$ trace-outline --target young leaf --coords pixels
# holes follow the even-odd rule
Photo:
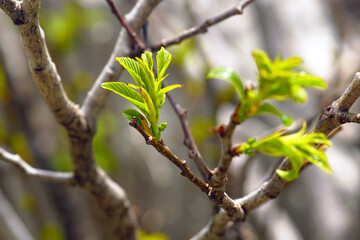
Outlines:
[[[122,114],[122,116],[126,118],[131,121],[132,120],[135,118],[136,118],[137,123],[140,124],[141,127],[144,128],[143,124],[141,120],[141,115],[137,110],[133,109],[125,109]]]
[[[331,169],[327,161],[327,158],[323,151],[316,148],[318,144],[330,146],[331,142],[327,139],[325,135],[321,133],[310,133],[305,135],[306,126],[305,122],[299,132],[282,137],[283,131],[279,131],[274,134],[257,141],[251,140],[239,146],[236,151],[240,153],[247,153],[257,151],[272,156],[288,157],[288,158],[293,168],[289,171],[277,170],[278,175],[287,181],[291,181],[296,179],[303,164],[308,161],[319,167],[328,173],[331,173]]]
[[[290,92],[292,101],[294,102],[305,103],[307,100],[307,95],[306,91],[302,87],[295,85],[291,87],[291,91]]]
[[[140,66],[140,70],[142,79],[144,83],[143,88],[145,88],[152,98],[155,99],[155,95],[154,94],[156,90],[155,89],[155,81],[154,74],[149,68],[149,67],[146,62],[138,58],[136,58]]]
[[[116,57],[115,59],[129,72],[130,76],[134,79],[135,83],[139,86],[143,86],[144,84],[141,78],[141,75],[139,63],[138,63],[134,60],[130,58],[122,57]]]
[[[100,84],[102,88],[110,90],[118,94],[126,99],[133,104],[143,112],[145,116],[149,116],[149,110],[144,100],[140,95],[139,93],[134,90],[126,84],[118,82],[107,82],[107,83]]]
[[[158,81],[162,81],[165,77],[165,73],[172,59],[172,57],[170,53],[165,50],[165,48],[161,47],[161,48],[158,52],[156,57],[157,65],[157,77]]]
[[[143,113],[150,124],[150,128],[143,115],[133,109],[128,109],[123,112],[123,116],[129,119],[136,117],[138,123],[141,124],[145,131],[152,135],[157,139],[160,139],[160,132],[164,130],[166,126],[166,122],[157,126],[160,116],[160,110],[164,103],[165,99],[165,93],[176,88],[181,87],[184,85],[176,84],[161,89],[162,82],[166,76],[165,73],[170,63],[172,55],[163,48],[157,53],[157,61],[158,79],[154,78],[152,52],[144,52],[141,56],[141,58],[136,58],[136,61],[132,59],[123,57],[115,58],[129,73],[133,78],[136,85],[115,82],[102,84],[103,88],[113,91],[126,99],[135,105]],[[136,90],[140,90],[140,94],[136,91]]]
[[[316,87],[321,88],[323,89],[327,87],[327,85],[325,81],[322,78],[308,74],[307,74],[304,72],[300,72],[298,73],[293,75],[292,79],[290,80],[291,84],[296,85],[303,87]]]
[[[281,112],[276,108],[272,105],[268,103],[263,103],[265,104],[262,104],[256,114],[256,115],[265,114],[272,114],[278,116],[282,122],[285,126],[291,126],[293,119],[288,115]]]
[[[167,126],[167,123],[166,122],[162,122],[161,124],[160,122],[158,129],[159,127],[159,132],[161,132],[165,130]]]
[[[153,64],[152,53],[148,51],[144,52],[141,56],[141,60],[142,59],[145,64],[146,62],[146,64],[151,72],[153,71]]]
[[[162,96],[164,94],[176,88],[180,88],[185,86],[181,84],[173,84],[175,85],[166,86],[166,87],[161,89],[158,93],[158,96]]]
[[[154,104],[150,96],[146,90],[144,88],[140,87],[140,93],[142,97],[145,101],[147,106],[148,106],[149,112],[149,120],[151,124],[156,123],[156,112]]]
[[[228,67],[218,67],[214,69],[213,69],[207,74],[206,78],[212,78],[224,80],[230,82],[235,88],[239,94],[241,100],[243,100],[245,96],[244,88],[242,82],[240,78],[234,70]]]
[[[297,57],[291,57],[287,59],[281,60],[280,55],[279,57],[275,59],[275,63],[278,67],[279,69],[286,70],[291,70],[299,65],[303,62],[301,58]]]
[[[255,61],[259,70],[260,76],[267,76],[271,75],[272,71],[272,61],[264,51],[256,49],[257,50],[252,51],[252,54]]]
[[[101,86],[102,88],[110,90],[126,98],[132,99],[132,100],[140,102],[144,102],[145,101],[141,98],[140,94],[127,85],[127,84],[119,82],[108,82],[101,84]]]

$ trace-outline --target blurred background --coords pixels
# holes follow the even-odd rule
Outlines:
[[[284,57],[296,55],[304,59],[302,69],[323,78],[329,83],[326,91],[310,90],[307,104],[299,105],[284,101],[276,106],[297,119],[297,127],[302,120],[314,123],[321,111],[344,91],[360,67],[360,2],[356,0],[258,0],[245,9],[244,15],[235,16],[211,28],[205,33],[168,48],[173,57],[167,82],[185,84],[184,88],[172,91],[178,102],[187,110],[194,138],[209,166],[214,167],[220,155],[218,137],[208,131],[209,127],[228,122],[230,114],[237,102],[236,94],[229,84],[214,80],[205,80],[206,73],[215,66],[229,66],[235,69],[244,81],[256,81],[256,68],[250,52],[256,48],[264,50],[273,58],[280,53]],[[179,170],[144,142],[143,138],[121,116],[121,112],[130,106],[123,99],[112,94],[105,109],[101,113],[94,142],[95,154],[99,165],[126,190],[139,221],[141,228],[147,232],[162,232],[172,239],[188,239],[200,230],[209,220],[213,210],[206,196],[179,174]],[[360,203],[359,126],[349,123],[332,139],[333,145],[327,152],[334,174],[330,176],[316,167],[309,167],[275,200],[268,203],[251,213],[246,222],[234,224],[226,239],[326,240],[360,239]],[[30,164],[40,168],[71,172],[72,167],[66,133],[57,123],[40,96],[31,78],[17,28],[4,13],[0,10],[0,145],[13,153],[19,154]],[[48,240],[79,239],[94,240],[110,238],[103,216],[86,193],[79,189],[27,179],[15,168],[0,161],[0,239],[12,240],[8,225],[16,226],[17,230],[36,239]],[[66,92],[73,101],[81,105],[88,91],[108,59],[121,27],[103,0],[49,0],[42,2],[40,18],[52,57],[62,78]],[[176,35],[236,5],[240,1],[198,0],[168,0],[162,2],[149,18],[149,41],[153,44]],[[227,190],[232,198],[238,198],[252,191],[270,176],[280,159],[257,155],[252,158],[234,158]],[[188,159],[188,152],[183,143],[183,135],[179,122],[170,104],[165,102],[160,121],[168,121],[168,129],[161,135],[173,152],[183,159]],[[239,143],[252,136],[263,136],[282,126],[276,117],[258,117],[239,126],[234,136],[234,142]],[[119,11],[125,15],[137,1],[116,0]],[[119,81],[132,82],[128,74],[124,71]],[[351,110],[357,114],[359,107],[357,103]],[[187,161],[195,172],[197,167]]]

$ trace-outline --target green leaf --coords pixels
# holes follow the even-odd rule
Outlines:
[[[282,122],[285,126],[289,126],[292,124],[293,120],[290,116],[281,112],[276,108],[272,105],[268,103],[265,103],[261,105],[256,114],[256,115],[265,114],[272,114],[278,116]]]
[[[293,57],[283,60],[279,56],[273,61],[268,57],[266,53],[260,50],[253,51],[253,55],[259,70],[259,88],[258,86],[259,97],[262,101],[266,99],[271,99],[279,101],[283,101],[290,98],[293,101],[303,103],[307,101],[307,95],[303,87],[311,87],[326,88],[326,83],[321,78],[308,74],[294,70],[295,67],[302,63],[301,58]]]
[[[140,93],[142,97],[145,101],[147,106],[148,106],[149,112],[148,119],[151,125],[157,124],[157,116],[155,107],[153,102],[149,94],[144,88],[140,88]]]
[[[158,52],[156,57],[157,65],[157,77],[158,81],[162,81],[165,77],[165,73],[172,59],[172,55],[162,47],[161,48]]]
[[[126,99],[135,105],[143,114],[143,115],[133,109],[126,109],[122,115],[129,119],[136,117],[138,123],[142,124],[146,132],[158,139],[160,139],[160,131],[164,130],[167,123],[163,123],[158,126],[160,115],[160,111],[165,101],[165,93],[176,88],[181,87],[184,85],[177,84],[166,87],[161,90],[162,82],[166,76],[165,73],[171,61],[172,55],[163,48],[161,48],[156,55],[157,63],[158,79],[155,79],[154,72],[154,65],[151,51],[147,51],[142,54],[140,59],[135,57],[136,61],[132,59],[123,57],[115,58],[129,73],[133,78],[136,85],[132,84],[116,83],[115,82],[102,84],[103,88],[113,91]],[[139,90],[140,94],[136,91]]]
[[[160,122],[158,129],[159,127],[159,132],[161,132],[165,130],[167,126],[167,123],[166,122],[162,122],[161,124]]]
[[[310,133],[304,136],[306,129],[306,125],[304,122],[302,128],[296,133],[284,136],[281,135],[285,132],[284,131],[280,131],[273,134],[258,141],[256,141],[252,138],[245,143],[240,145],[236,150],[240,153],[252,153],[256,151],[272,156],[288,157],[292,167],[289,171],[277,170],[278,175],[287,181],[291,181],[297,178],[300,170],[304,163],[308,161],[319,167],[328,173],[331,173],[331,169],[327,161],[326,155],[323,151],[316,148],[318,144],[330,146],[331,142],[326,138],[325,134],[319,133]]]
[[[292,57],[283,60],[279,57],[275,59],[275,63],[278,68],[284,70],[291,70],[299,65],[303,63],[302,59],[298,57]]]
[[[122,116],[129,120],[130,121],[132,121],[135,117],[137,122],[139,125],[140,123],[140,125],[143,129],[144,127],[141,120],[141,115],[137,110],[133,109],[126,109],[122,112]]]
[[[139,93],[134,90],[126,84],[125,83],[117,82],[108,82],[106,83],[101,84],[102,88],[110,90],[118,94],[126,99],[140,109],[146,116],[149,115],[149,110],[144,100]]]
[[[145,64],[146,62],[146,64],[151,72],[153,71],[153,64],[152,53],[149,51],[144,52],[141,56],[141,60],[142,59]]]
[[[144,102],[139,93],[134,90],[126,84],[121,82],[107,82],[107,83],[100,84],[102,88],[110,90],[124,97],[129,98],[136,101],[143,102]]]
[[[294,86],[291,87],[291,98],[294,102],[305,103],[307,100],[307,95],[306,91],[302,87],[294,85]]]
[[[185,85],[179,84],[173,84],[175,85],[166,86],[166,87],[161,89],[158,93],[158,96],[161,96],[170,91],[176,88],[180,88],[184,86]]]
[[[170,238],[166,235],[162,233],[158,232],[152,233],[146,233],[145,231],[141,230],[139,230],[138,233],[138,240],[169,240]]]
[[[146,62],[138,58],[136,58],[140,66],[140,70],[142,79],[144,83],[143,87],[145,88],[145,89],[149,94],[154,101],[155,99],[155,90],[156,92],[155,85],[155,81],[154,74],[150,69]]]
[[[232,69],[228,67],[218,67],[214,69],[213,69],[207,74],[206,78],[212,78],[224,80],[230,82],[235,88],[239,94],[241,100],[243,100],[245,98],[245,94],[243,85],[241,80],[237,73]]]
[[[257,49],[251,52],[258,68],[259,72],[261,76],[266,76],[272,73],[273,70],[272,63],[271,59],[268,56],[264,51]]]
[[[299,72],[301,73],[294,74],[294,75],[291,80],[290,79],[291,84],[300,86],[305,87],[316,87],[321,88],[323,89],[327,87],[327,84],[322,78],[308,74],[307,74],[304,72]]]
[[[142,79],[141,78],[141,74],[140,67],[139,63],[134,60],[130,58],[124,57],[116,57],[115,59],[125,68],[134,80],[137,85],[139,86],[143,86],[144,84]]]

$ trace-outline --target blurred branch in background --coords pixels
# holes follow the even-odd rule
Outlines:
[[[226,139],[218,139],[208,131],[208,127],[227,122],[236,104],[234,91],[224,84],[203,79],[210,66],[229,65],[241,73],[243,80],[253,79],[255,69],[248,53],[255,48],[263,48],[273,56],[280,52],[285,56],[298,55],[304,59],[306,69],[328,80],[330,90],[324,94],[310,93],[308,105],[298,107],[286,102],[278,104],[297,119],[310,119],[326,106],[316,127],[326,133],[343,123],[360,123],[357,110],[358,82],[359,74],[355,75],[353,86],[337,102],[332,102],[341,94],[349,79],[358,69],[360,35],[354,30],[359,24],[357,0],[335,1],[308,0],[264,1],[162,1],[158,0],[116,1],[119,11],[131,28],[119,30],[119,23],[109,12],[109,7],[104,0],[74,0],[42,2],[40,16],[45,34],[36,22],[39,1],[18,1],[0,0],[0,6],[9,17],[0,14],[0,144],[15,155],[1,150],[2,158],[10,161],[16,168],[1,165],[0,186],[16,213],[21,220],[15,225],[30,232],[29,239],[49,239],[44,236],[57,236],[61,239],[110,239],[103,213],[118,222],[117,213],[127,214],[127,208],[135,211],[133,224],[143,230],[141,236],[161,231],[173,239],[187,239],[195,235],[194,239],[219,239],[225,234],[225,239],[299,239],[320,240],[359,239],[359,196],[360,166],[357,160],[359,136],[357,124],[346,125],[333,139],[333,147],[327,150],[335,175],[325,176],[312,167],[301,173],[301,177],[282,193],[287,184],[275,175],[264,181],[267,172],[272,169],[273,162],[261,155],[248,159],[225,155],[232,142],[241,142],[249,136],[263,136],[268,129],[274,129],[279,123],[267,117],[258,117],[231,132]],[[234,205],[245,212],[239,219],[243,221],[250,211],[267,202],[267,204],[248,216],[245,222],[232,223],[232,219],[222,210],[211,215],[211,201],[198,188],[178,176],[178,169],[145,146],[143,138],[120,118],[120,112],[128,106],[120,100],[114,99],[98,86],[103,82],[120,80],[127,82],[127,76],[113,58],[138,54],[133,36],[140,38],[139,31],[147,21],[149,40],[156,43],[150,47],[154,50],[168,45],[176,63],[170,67],[170,76],[166,81],[182,81],[188,91],[176,92],[168,97],[176,113],[166,103],[161,117],[170,124],[163,134],[165,142],[146,141],[172,160],[177,160],[179,167],[187,157],[195,161],[186,162],[188,178],[197,180],[217,202],[226,193],[225,199],[234,200]],[[17,28],[13,28],[13,23],[19,26],[24,38],[31,59],[30,70],[40,85],[53,83],[55,88],[50,91],[41,91],[57,118],[68,130],[59,127],[34,88],[23,52],[19,51]],[[212,168],[220,169],[224,164],[229,173],[218,172],[219,191],[211,191],[204,181],[188,173],[197,166],[207,181],[213,177]],[[68,186],[45,184],[31,178],[37,178],[63,182],[86,189],[83,193]],[[108,189],[121,198],[111,203],[115,208],[107,208],[107,199],[99,200]],[[52,59],[47,58],[47,49],[41,48],[42,55],[31,49],[37,44],[44,44],[44,33]],[[25,182],[17,172],[33,175]],[[94,177],[80,174],[82,170],[96,173]],[[281,164],[283,169],[291,168],[286,161]],[[186,150],[180,142],[184,133]],[[102,111],[106,102],[110,111]],[[208,19],[197,25],[197,19]],[[240,18],[231,17],[246,12]],[[83,101],[81,108],[74,104]],[[94,207],[94,197],[98,203],[98,207]],[[98,163],[107,173],[98,168]],[[207,221],[208,225],[199,232]],[[180,119],[181,125],[174,124]],[[221,154],[220,140],[223,144]],[[268,201],[277,197],[277,201]]]
[[[7,238],[5,239],[14,239],[31,240],[35,239],[31,234],[24,224],[21,220],[21,219],[17,214],[13,207],[12,207],[10,202],[6,199],[6,197],[0,189],[0,216],[1,228],[2,234],[0,235]]]
[[[180,43],[184,40],[195,36],[202,33],[206,33],[208,29],[208,28],[221,22],[233,16],[240,15],[242,15],[245,8],[250,4],[256,0],[242,0],[237,5],[226,11],[214,17],[206,19],[204,22],[196,26],[189,29],[174,37],[167,39],[162,40],[157,44],[150,47],[153,52],[161,48],[159,47],[165,47]]]
[[[51,182],[67,184],[73,185],[75,184],[74,179],[73,173],[60,172],[37,169],[32,167],[22,159],[19,155],[15,155],[8,152],[1,148],[0,149],[0,159],[13,165],[17,167],[21,171],[22,171],[24,175],[28,177]]]

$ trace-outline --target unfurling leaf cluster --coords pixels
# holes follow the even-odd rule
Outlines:
[[[245,143],[235,149],[235,153],[244,153],[250,155],[257,151],[270,156],[287,157],[291,163],[292,169],[288,171],[276,170],[277,174],[286,181],[292,181],[296,179],[303,164],[308,161],[329,173],[332,172],[327,160],[326,154],[322,150],[318,150],[316,146],[321,145],[330,146],[331,142],[326,137],[324,133],[310,133],[305,136],[306,125],[304,122],[299,132],[289,135],[283,136],[284,131],[279,131],[269,136],[256,141],[256,138],[251,138]]]
[[[134,80],[135,84],[116,82],[103,83],[101,86],[118,94],[126,99],[139,109],[140,112],[134,109],[125,109],[122,116],[130,120],[135,119],[146,132],[159,140],[161,131],[165,130],[167,123],[162,123],[158,125],[160,117],[160,111],[165,101],[165,93],[172,90],[184,86],[178,84],[172,85],[162,88],[162,82],[167,76],[165,74],[172,58],[171,54],[162,48],[157,52],[156,60],[157,78],[155,78],[154,71],[153,58],[152,53],[148,51],[143,53],[140,58],[133,59],[125,57],[117,57],[116,59],[129,73]]]
[[[286,127],[292,125],[292,118],[281,112],[275,107],[265,100],[272,100],[283,101],[289,99],[295,102],[305,103],[307,99],[307,95],[303,87],[311,87],[326,88],[326,83],[320,78],[294,69],[303,62],[299,57],[292,57],[283,60],[278,56],[273,62],[266,53],[260,50],[254,50],[253,56],[258,68],[258,86],[255,88],[246,88],[245,90],[241,79],[235,71],[228,67],[219,67],[212,70],[208,73],[207,78],[212,78],[221,79],[229,82],[234,86],[238,93],[240,98],[237,120],[240,123],[251,117],[263,114],[272,114],[279,117],[282,122]]]
[[[321,78],[306,73],[295,69],[303,62],[299,57],[292,57],[282,60],[279,55],[275,60],[271,60],[266,53],[260,50],[255,50],[252,54],[258,69],[258,86],[245,87],[237,73],[233,69],[226,67],[219,67],[212,70],[208,73],[207,78],[221,79],[230,82],[235,88],[240,98],[238,106],[235,112],[235,122],[241,123],[248,119],[261,114],[272,114],[280,118],[283,124],[287,126],[291,125],[293,121],[291,117],[281,112],[274,106],[268,102],[268,100],[283,101],[289,99],[295,102],[304,103],[307,99],[307,94],[304,88],[309,87],[326,88],[326,83]],[[323,133],[312,133],[304,135],[306,126],[304,124],[299,132],[291,135],[283,136],[283,131],[279,131],[272,135],[264,138],[258,141],[254,138],[251,138],[245,143],[236,148],[235,151],[238,154],[244,153],[250,155],[257,151],[272,156],[278,156],[287,157],[292,165],[292,169],[288,171],[276,170],[277,174],[286,181],[291,181],[297,178],[300,170],[304,163],[308,161],[330,173],[331,170],[324,152],[316,148],[316,145],[323,145],[330,146],[330,142]]]

